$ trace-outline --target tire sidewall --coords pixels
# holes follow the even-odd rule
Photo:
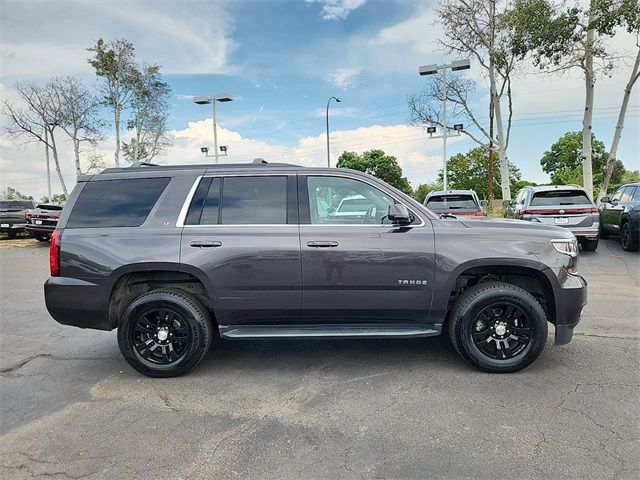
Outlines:
[[[463,302],[456,314],[455,322],[459,323],[459,341],[464,353],[464,357],[470,362],[481,369],[494,372],[508,372],[520,370],[531,364],[539,355],[544,347],[547,337],[547,319],[542,308],[536,300],[525,292],[513,289],[494,288],[482,291],[473,296],[469,302]],[[528,318],[529,327],[532,331],[530,342],[523,351],[513,358],[500,360],[492,358],[482,353],[475,344],[472,338],[473,327],[478,314],[485,308],[496,301],[502,301],[515,304],[524,311]]]
[[[177,376],[187,372],[199,363],[209,345],[209,340],[205,331],[203,313],[199,308],[195,307],[179,293],[161,291],[157,292],[150,292],[139,297],[132,302],[123,315],[118,330],[118,344],[123,355],[129,364],[134,368],[145,375],[159,377]],[[136,322],[142,312],[155,308],[163,308],[177,312],[187,324],[190,337],[190,342],[186,352],[176,363],[169,365],[161,365],[150,362],[142,358],[135,349],[133,331]]]

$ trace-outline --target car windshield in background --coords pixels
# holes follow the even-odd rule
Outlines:
[[[573,190],[552,190],[550,191],[538,192],[534,194],[531,204],[533,206],[546,206],[569,205],[582,205],[591,203],[585,192]]]
[[[426,206],[432,210],[438,212],[452,210],[478,210],[478,207],[473,199],[472,195],[448,195],[446,196],[436,196],[429,198]]]
[[[39,204],[35,207],[44,210],[57,211],[61,211],[63,208],[63,206],[59,205],[41,204]]]
[[[33,203],[30,201],[0,201],[0,209],[6,210],[11,209],[25,209],[25,208],[29,209],[33,208]]]

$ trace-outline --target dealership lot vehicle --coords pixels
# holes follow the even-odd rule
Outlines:
[[[611,197],[606,196],[601,199],[602,204],[600,208],[600,236],[605,239],[611,234],[620,234],[623,249],[629,251],[637,251],[640,247],[640,183],[634,183],[621,186]]]
[[[56,227],[60,214],[63,210],[63,206],[58,204],[38,204],[33,210],[29,210],[26,214],[27,223],[25,229],[28,232],[35,238],[40,241],[49,241],[52,234]]]
[[[553,225],[563,227],[569,230],[575,235],[583,249],[587,251],[596,251],[598,244],[599,222],[599,212],[594,203],[590,200],[586,191],[581,187],[573,185],[557,185],[553,186],[547,186],[525,187],[519,191],[511,202],[505,200],[505,217],[530,221],[546,225]]]
[[[129,368],[117,349],[116,334],[63,326],[50,319],[45,308],[41,283],[48,273],[48,249],[27,238],[0,241],[0,319],[2,354],[0,358],[0,477],[15,480],[37,478],[155,478],[160,467],[164,478],[220,479],[381,478],[508,478],[516,470],[519,477],[531,479],[568,478],[603,479],[618,471],[620,479],[635,478],[640,467],[637,406],[640,402],[638,342],[640,327],[636,318],[640,272],[640,254],[623,251],[618,240],[601,240],[599,251],[581,254],[580,270],[589,283],[589,300],[570,346],[546,349],[524,375],[491,375],[472,370],[454,353],[447,338],[332,340],[216,341],[199,368],[189,375],[170,379],[148,379]],[[20,242],[34,246],[30,248],[5,247]],[[165,443],[148,438],[172,438]],[[171,459],[159,467],[158,458]],[[516,441],[504,442],[505,434]]]
[[[491,372],[512,372],[530,365],[540,354],[547,338],[547,322],[554,324],[556,344],[568,344],[586,301],[586,281],[576,273],[578,253],[574,235],[558,227],[501,221],[486,222],[441,220],[417,202],[374,177],[355,171],[260,163],[241,165],[115,168],[79,181],[61,217],[51,243],[51,276],[44,285],[48,311],[59,323],[103,330],[118,329],[118,342],[125,359],[137,370],[151,376],[175,376],[189,371],[203,359],[217,330],[225,340],[289,338],[409,338],[448,334],[459,354],[472,365]],[[360,224],[347,223],[319,206],[329,193],[336,199],[362,195],[369,203]]]
[[[449,190],[445,191],[434,191],[429,193],[425,199],[424,205],[436,214],[452,214],[456,216],[470,216],[483,217],[487,215],[483,209],[487,204],[486,200],[481,201],[474,190]]]
[[[15,237],[19,232],[24,232],[27,221],[26,218],[27,210],[35,208],[35,203],[30,200],[0,200],[0,232],[6,233],[11,237]]]

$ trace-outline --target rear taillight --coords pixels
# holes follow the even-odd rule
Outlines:
[[[481,211],[480,211],[473,213],[473,216],[481,216],[481,217],[486,215],[485,212]]]
[[[60,275],[60,243],[62,231],[56,229],[51,235],[49,256],[50,262],[50,275],[55,277]]]
[[[524,215],[566,215],[583,214],[587,214],[598,213],[599,211],[597,207],[593,207],[589,208],[578,208],[556,209],[526,209],[521,212]],[[562,213],[559,211],[562,210]]]

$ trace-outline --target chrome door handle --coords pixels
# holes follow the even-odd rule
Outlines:
[[[321,248],[336,247],[340,244],[339,243],[335,241],[309,241],[308,243],[307,241],[307,246],[312,247]]]
[[[190,244],[191,247],[206,248],[213,248],[220,247],[222,246],[222,242],[218,241],[191,241]]]

